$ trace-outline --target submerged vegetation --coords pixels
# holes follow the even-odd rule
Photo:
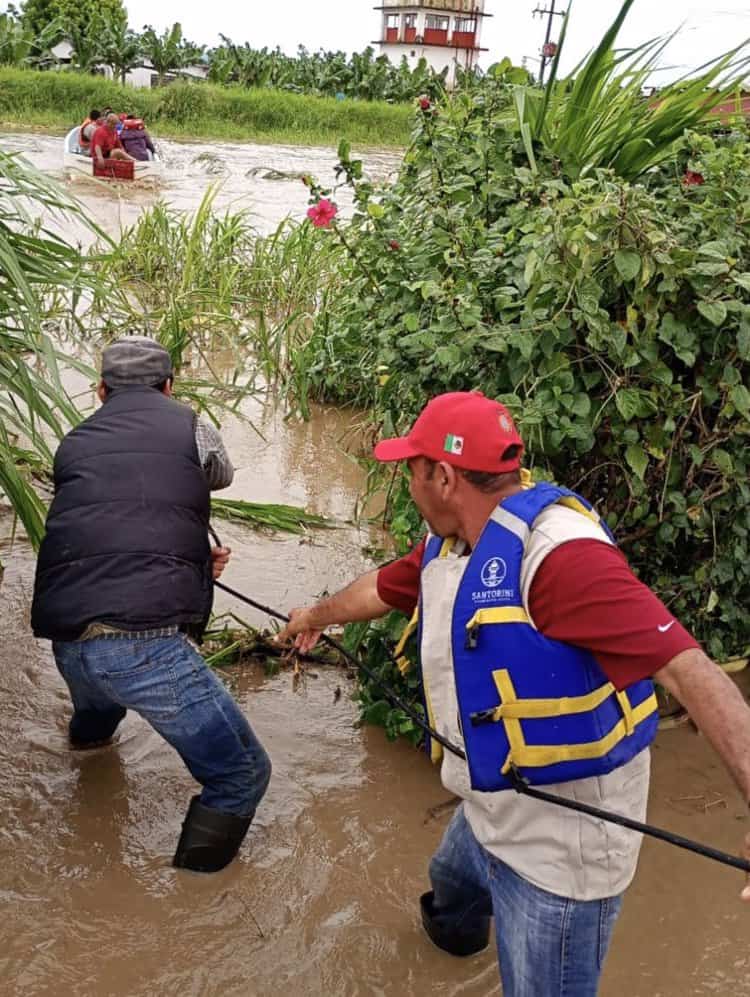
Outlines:
[[[257,530],[264,530],[302,535],[310,528],[332,528],[335,524],[328,518],[309,513],[297,507],[284,504],[249,502],[245,501],[213,498],[211,506],[212,516],[245,525]]]

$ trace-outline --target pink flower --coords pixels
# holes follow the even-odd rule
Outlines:
[[[327,198],[321,198],[317,203],[309,208],[307,212],[307,216],[315,227],[322,228],[328,228],[337,214],[338,210],[337,206]]]
[[[425,96],[419,97],[419,105],[422,110],[426,112],[431,109],[431,104],[430,100]]]
[[[703,175],[697,172],[687,170],[684,175],[682,181],[685,186],[699,186],[705,184],[705,179]]]
[[[389,248],[394,251],[396,251],[400,250],[400,243],[396,240],[391,240],[389,243]]]

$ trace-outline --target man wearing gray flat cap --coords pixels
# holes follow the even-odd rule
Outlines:
[[[211,613],[214,581],[228,562],[230,550],[209,545],[210,491],[230,485],[234,471],[218,432],[172,398],[173,370],[170,355],[159,343],[145,337],[127,336],[104,349],[98,395],[103,405],[64,438],[54,459],[55,494],[38,560],[32,609],[34,635],[52,640],[56,664],[70,691],[74,709],[69,729],[71,747],[81,749],[108,743],[129,708],[140,714],[175,748],[203,790],[191,800],[173,862],[175,866],[205,872],[219,871],[236,856],[270,779],[270,760],[238,706],[189,641],[200,641]]]

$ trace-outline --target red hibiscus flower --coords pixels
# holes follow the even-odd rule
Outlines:
[[[398,251],[401,247],[399,242],[395,240],[391,240],[389,243],[389,248],[394,251]]]
[[[419,105],[422,110],[426,112],[426,111],[430,110],[431,106],[431,101],[425,96],[419,97]]]
[[[705,179],[703,175],[697,172],[687,170],[684,175],[682,181],[685,186],[699,186],[705,184]]]
[[[307,212],[307,216],[315,227],[322,228],[328,228],[337,214],[338,210],[337,206],[327,198],[321,198],[317,203],[309,208]]]

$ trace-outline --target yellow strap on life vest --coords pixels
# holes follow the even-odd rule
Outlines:
[[[407,674],[413,664],[403,653],[405,647],[408,640],[417,629],[419,624],[419,606],[417,606],[410,620],[401,635],[397,645],[394,650],[394,654],[400,671],[403,675]],[[443,541],[439,555],[440,558],[446,558],[453,549],[456,543],[456,538],[448,538]]]
[[[429,724],[432,729],[436,729],[436,719],[432,705],[429,689],[426,679],[423,676],[423,689]],[[434,738],[430,736],[430,757],[433,764],[438,764],[442,761],[443,755],[443,746]]]
[[[590,712],[597,708],[616,692],[614,687],[609,682],[593,692],[579,697],[564,697],[557,699],[526,699],[511,701],[505,701],[497,708],[493,719],[497,722],[507,719],[544,719]],[[492,675],[498,685],[497,672]],[[628,700],[628,708],[630,711],[630,704]]]
[[[601,520],[598,514],[592,510],[588,509],[579,499],[569,496],[558,499],[557,504],[567,507],[585,516],[595,524],[601,527]]]
[[[478,610],[466,625],[466,630],[472,630],[486,624],[525,623],[530,623],[528,615],[523,607],[512,606]]]
[[[657,711],[658,706],[655,693],[634,709],[626,693],[617,693],[610,683],[585,696],[558,700],[519,700],[508,669],[492,672],[502,702],[497,711],[497,719],[504,724],[510,749],[502,771],[506,775],[512,764],[519,768],[547,767],[564,762],[597,759],[606,755],[641,723]],[[521,719],[541,719],[593,710],[612,694],[616,695],[624,715],[611,731],[600,740],[579,744],[557,745],[530,745],[526,743],[521,723]]]
[[[413,614],[403,631],[397,645],[394,650],[394,656],[397,660],[397,664],[402,675],[405,675],[411,669],[413,662],[403,654],[406,643],[412,635],[417,630],[419,623],[419,606],[417,605]]]
[[[520,477],[522,489],[527,490],[533,488],[534,484],[532,474],[527,468],[520,468]]]

